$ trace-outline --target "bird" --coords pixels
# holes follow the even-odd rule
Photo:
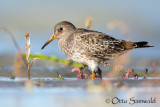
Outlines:
[[[91,76],[93,80],[95,77],[96,70],[101,71],[100,69],[99,68],[99,64],[107,64],[107,61],[110,60],[114,59],[116,57],[128,52],[128,50],[132,50],[138,48],[154,47],[147,44],[149,43],[146,41],[135,42],[124,40],[118,39],[104,33],[97,31],[93,30],[89,30],[82,28],[76,28],[71,22],[67,21],[63,21],[58,23],[54,26],[54,33],[42,47],[41,49],[43,49],[51,42],[56,39],[58,39],[58,45],[62,52],[68,57],[74,61],[81,64],[86,65],[91,69],[92,74]],[[101,72],[99,74],[101,78],[102,76]]]

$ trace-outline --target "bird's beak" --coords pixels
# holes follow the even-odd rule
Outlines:
[[[53,34],[49,39],[42,47],[41,49],[45,49],[43,48],[50,43],[52,41],[56,39],[56,35]]]

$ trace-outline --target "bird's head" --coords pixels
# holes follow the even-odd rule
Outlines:
[[[62,39],[63,38],[64,39],[71,35],[74,31],[76,28],[73,24],[67,21],[63,21],[55,25],[54,29],[54,33],[49,39],[42,47],[41,49],[42,49],[52,41],[56,39]]]

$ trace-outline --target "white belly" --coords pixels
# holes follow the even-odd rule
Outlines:
[[[78,53],[74,53],[72,57],[70,58],[74,61],[82,64],[88,65],[91,69],[92,71],[96,71],[95,70],[98,65],[98,63],[93,60],[91,60],[85,55]]]

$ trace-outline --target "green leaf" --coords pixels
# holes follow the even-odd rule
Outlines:
[[[57,72],[56,72],[60,80],[62,80],[63,79],[59,73]]]
[[[42,60],[52,61],[55,62],[63,64],[70,64],[75,67],[83,67],[83,65],[78,63],[74,62],[67,61],[63,59],[60,59],[54,56],[47,56],[40,54],[30,54],[29,58],[32,59],[35,57],[37,57],[41,59]],[[23,53],[23,57],[26,57],[25,53],[24,55]]]

